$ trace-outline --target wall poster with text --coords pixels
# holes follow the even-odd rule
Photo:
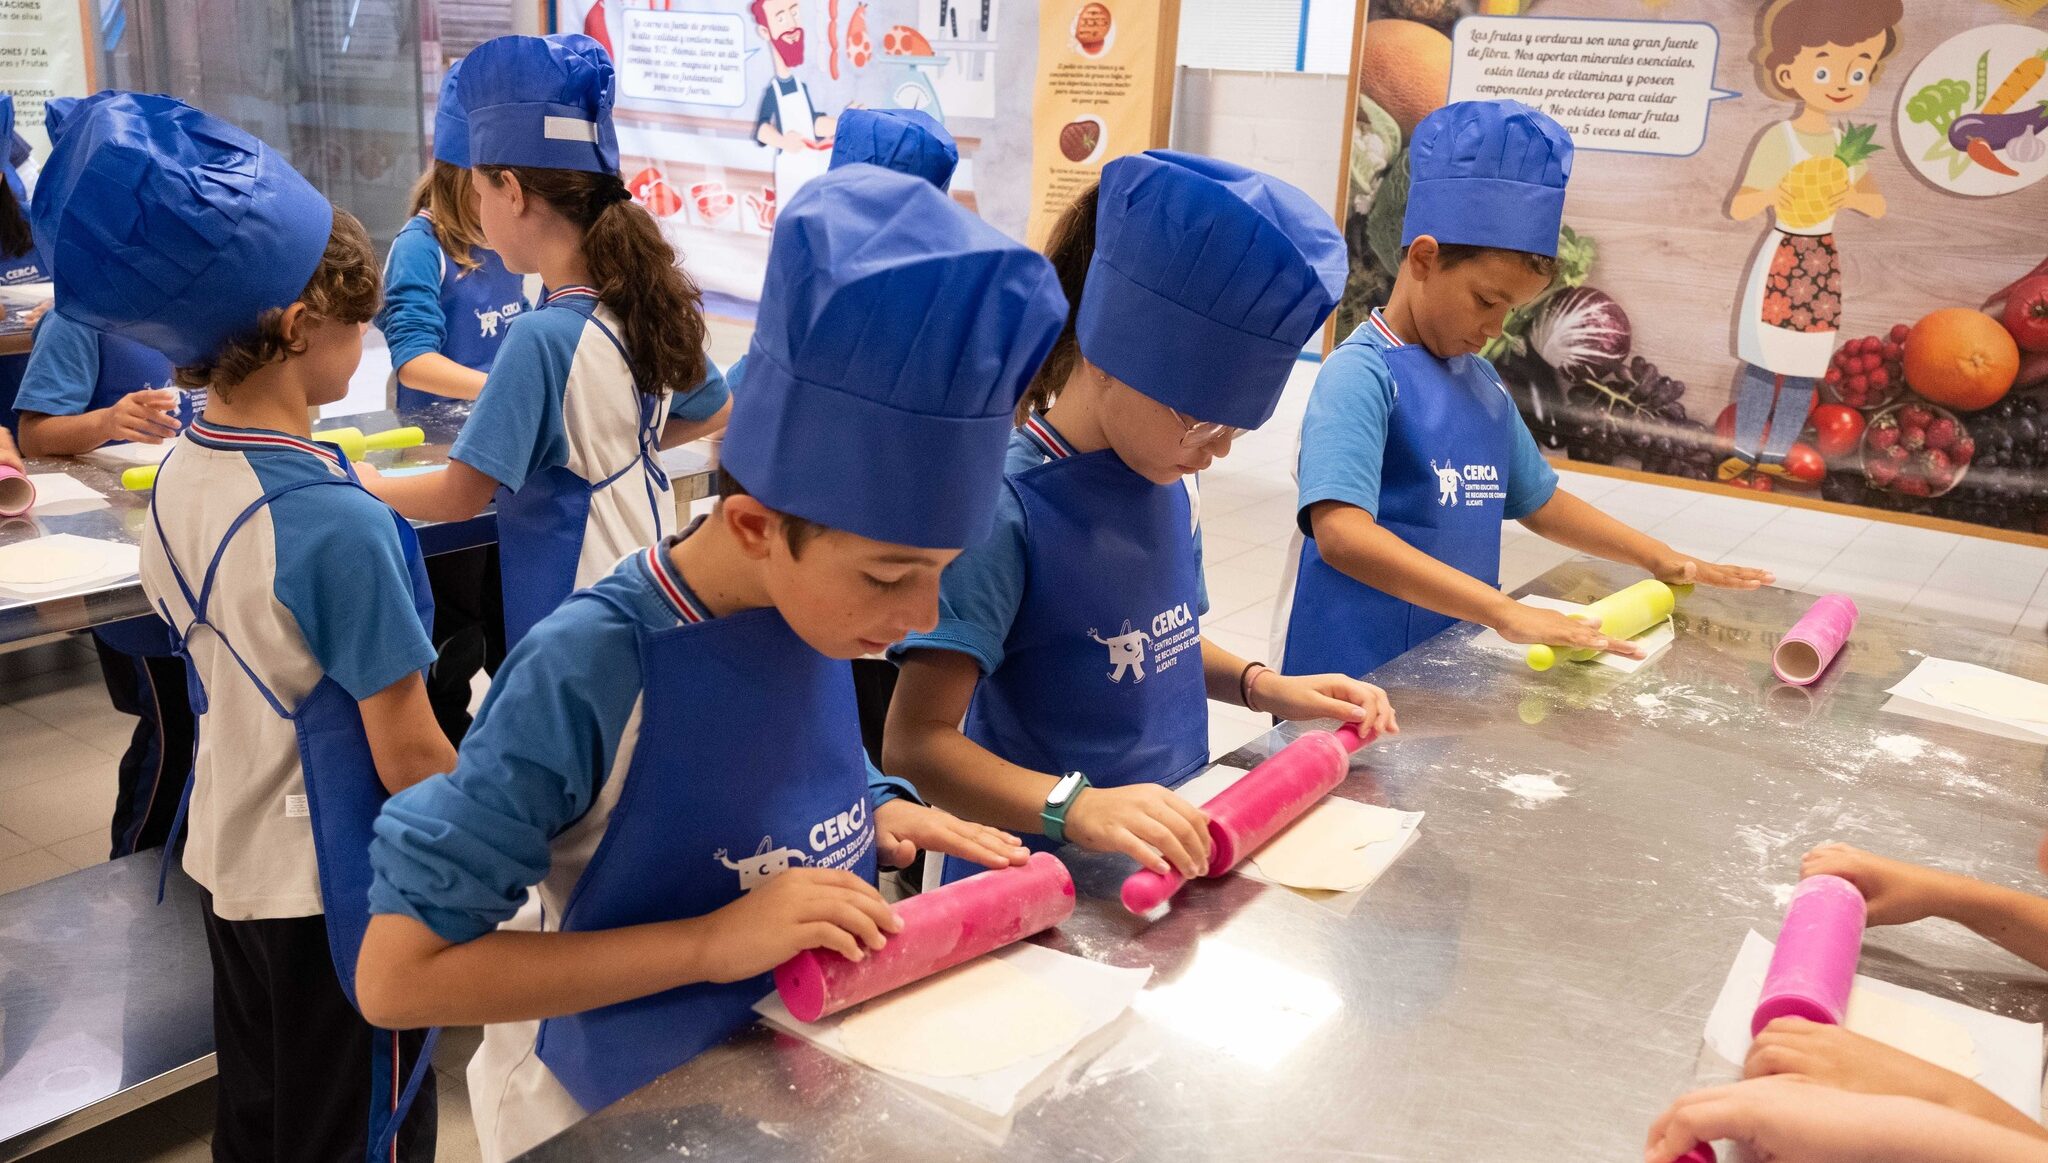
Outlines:
[[[1567,201],[1558,279],[1487,348],[1537,439],[1551,454],[1582,462],[2027,534],[2048,535],[2048,121],[2048,17],[2043,0],[1369,0],[1359,42],[1343,201],[1352,272],[1333,330],[1340,341],[1392,288],[1407,194],[1407,140],[1417,121],[1448,100],[1513,97],[1547,111],[1571,131],[1579,151]]]
[[[803,0],[557,0],[554,30],[585,32],[607,45],[618,71],[617,121],[624,174],[634,197],[655,216],[719,312],[749,318],[758,297],[776,215],[802,185],[826,170],[839,113],[850,106],[921,109],[944,123],[957,141],[962,159],[951,186],[954,197],[1015,238],[1024,238],[1034,217],[1034,122],[1042,21],[1080,29],[1083,48],[1120,62],[1147,42],[1143,28],[1124,32],[1121,51],[1113,43],[1123,9],[1162,7],[1159,0]]]

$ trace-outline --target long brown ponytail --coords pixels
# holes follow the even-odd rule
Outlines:
[[[0,257],[15,259],[30,255],[34,248],[34,241],[24,208],[15,196],[12,187],[0,180]]]
[[[647,212],[633,201],[618,175],[571,170],[518,167],[477,166],[492,182],[502,182],[509,172],[527,193],[540,199],[583,230],[583,254],[600,301],[620,318],[628,362],[639,390],[651,395],[663,391],[680,395],[696,389],[706,374],[705,346],[707,334],[699,288],[677,264],[677,256]]]
[[[1099,185],[1092,185],[1080,193],[1056,221],[1045,250],[1069,304],[1067,319],[1054,345],[1020,399],[1016,415],[1017,424],[1022,425],[1030,413],[1048,408],[1071,374],[1080,355],[1076,330],[1076,319],[1095,245]]]
[[[434,235],[444,253],[465,273],[478,269],[482,264],[475,251],[486,247],[476,208],[476,199],[467,169],[436,159],[417,181],[411,191],[411,213],[428,215]]]

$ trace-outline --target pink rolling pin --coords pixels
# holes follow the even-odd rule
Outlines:
[[[1843,594],[1829,594],[1820,598],[1788,631],[1773,652],[1772,664],[1775,675],[1786,684],[1802,686],[1813,683],[1828,666],[1844,644],[1858,621],[1859,611],[1853,600]]]
[[[1347,724],[1334,732],[1316,731],[1298,738],[1205,804],[1212,850],[1207,876],[1223,876],[1345,779],[1350,755],[1372,741],[1377,732],[1362,735],[1357,724]],[[1185,878],[1172,871],[1163,874],[1141,869],[1126,879],[1119,895],[1128,912],[1143,915],[1165,902],[1185,884]]]
[[[1037,853],[1023,866],[985,872],[906,900],[894,907],[904,927],[863,960],[854,963],[835,951],[815,949],[800,953],[774,970],[776,989],[793,1016],[809,1023],[1059,924],[1074,912],[1076,890],[1065,866],[1049,853]]]
[[[33,483],[23,472],[9,465],[0,465],[0,517],[12,518],[25,515],[34,504],[36,493]]]
[[[1852,883],[1829,874],[1802,879],[1792,896],[1750,1025],[1753,1037],[1778,1017],[1797,1017],[1824,1024],[1839,1025],[1845,1015],[1859,957],[1866,916],[1866,903]],[[1709,1144],[1698,1144],[1676,1163],[1716,1163],[1716,1156]]]
[[[1751,1023],[1753,1037],[1777,1017],[1795,1017],[1837,1026],[1844,1018],[1859,956],[1866,917],[1866,903],[1853,884],[1837,876],[1823,875],[1804,878],[1793,894]]]

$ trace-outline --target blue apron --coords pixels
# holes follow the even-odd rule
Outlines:
[[[478,268],[468,272],[443,254],[439,300],[444,314],[444,338],[439,354],[466,368],[489,373],[510,321],[525,310],[523,277],[507,271],[496,251],[479,248],[471,253],[482,262]],[[396,390],[396,406],[402,411],[416,409],[448,398],[406,386],[401,377]]]
[[[644,684],[638,744],[602,841],[561,911],[561,931],[592,931],[706,915],[790,865],[842,867],[871,882],[876,868],[867,774],[849,665],[820,655],[797,636],[774,609],[758,609],[668,629],[639,631],[638,646]],[[751,1005],[773,987],[767,974],[731,984],[695,984],[542,1023],[535,1047],[542,1061],[586,1112],[601,1109],[718,1043],[752,1020]]]
[[[18,427],[18,418],[13,405],[29,358],[26,353],[0,357],[0,424],[13,433]],[[0,287],[47,281],[48,277],[32,249],[26,254],[0,259]],[[26,215],[27,204],[17,190],[17,199]]]
[[[310,487],[361,487],[344,458],[349,477],[304,480],[270,490],[238,514],[217,546],[196,592],[170,552],[154,502],[150,511],[172,575],[193,614],[192,622],[170,633],[175,653],[185,662],[190,703],[203,729],[208,697],[188,649],[191,638],[202,627],[212,632],[274,711],[295,725],[332,963],[345,996],[355,1005],[355,966],[369,918],[368,897],[372,876],[369,854],[374,823],[388,794],[379,778],[356,700],[332,678],[325,675],[296,708],[288,710],[208,617],[208,607],[228,545],[253,516],[287,494]],[[368,1161],[385,1159],[428,1069],[438,1031],[431,1031],[395,1108],[371,1102]],[[415,612],[430,629],[434,609],[418,542],[408,521],[391,513],[409,564]],[[393,1089],[393,1051],[379,1048],[371,1053],[372,1094]],[[186,784],[164,853],[160,878],[167,871],[187,814],[197,765]],[[166,624],[175,625],[167,606],[159,599],[159,613]],[[159,471],[159,484],[175,455]]]
[[[1513,430],[1521,421],[1508,395],[1477,356],[1441,361],[1420,344],[1404,344],[1382,352],[1398,391],[1388,422],[1377,522],[1413,547],[1489,585],[1497,587],[1501,531]],[[1343,574],[1323,560],[1313,537],[1303,539],[1284,654],[1285,669],[1292,674],[1331,673],[1363,676],[1455,623],[1455,619],[1401,600]]]
[[[1112,787],[1151,782],[1176,787],[1208,763],[1207,694],[1201,658],[1198,577],[1188,493],[1184,484],[1155,485],[1107,451],[1061,456],[1014,474],[1009,481],[1023,504],[1028,530],[1025,594],[1007,637],[1003,662],[979,684],[964,724],[967,737],[1011,763],[1052,775],[1080,769],[1095,786]],[[984,870],[965,860],[948,859],[947,882]],[[1034,849],[1050,848],[1042,838],[1026,838]]]
[[[636,392],[640,413],[638,454],[597,482],[589,482],[561,465],[530,475],[518,491],[499,486],[495,493],[507,651],[517,646],[527,632],[573,592],[593,496],[636,469],[641,470],[654,519],[657,542],[666,535],[669,481],[659,461],[659,437],[666,420],[665,398],[641,392],[630,382],[625,389]],[[593,316],[589,321],[624,354],[624,348],[609,328]]]
[[[86,412],[110,408],[132,392],[176,387],[171,365],[163,355],[133,340],[102,333],[97,334],[99,371]],[[175,652],[168,625],[154,615],[147,615],[93,628],[94,635],[115,649],[130,656],[167,656]],[[185,426],[204,405],[204,391],[183,393],[178,414],[179,422]]]

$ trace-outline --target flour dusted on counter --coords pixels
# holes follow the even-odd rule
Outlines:
[[[1524,807],[1532,807],[1567,796],[1570,792],[1558,783],[1554,775],[1521,773],[1508,776],[1497,782],[1496,786],[1516,796]]]

